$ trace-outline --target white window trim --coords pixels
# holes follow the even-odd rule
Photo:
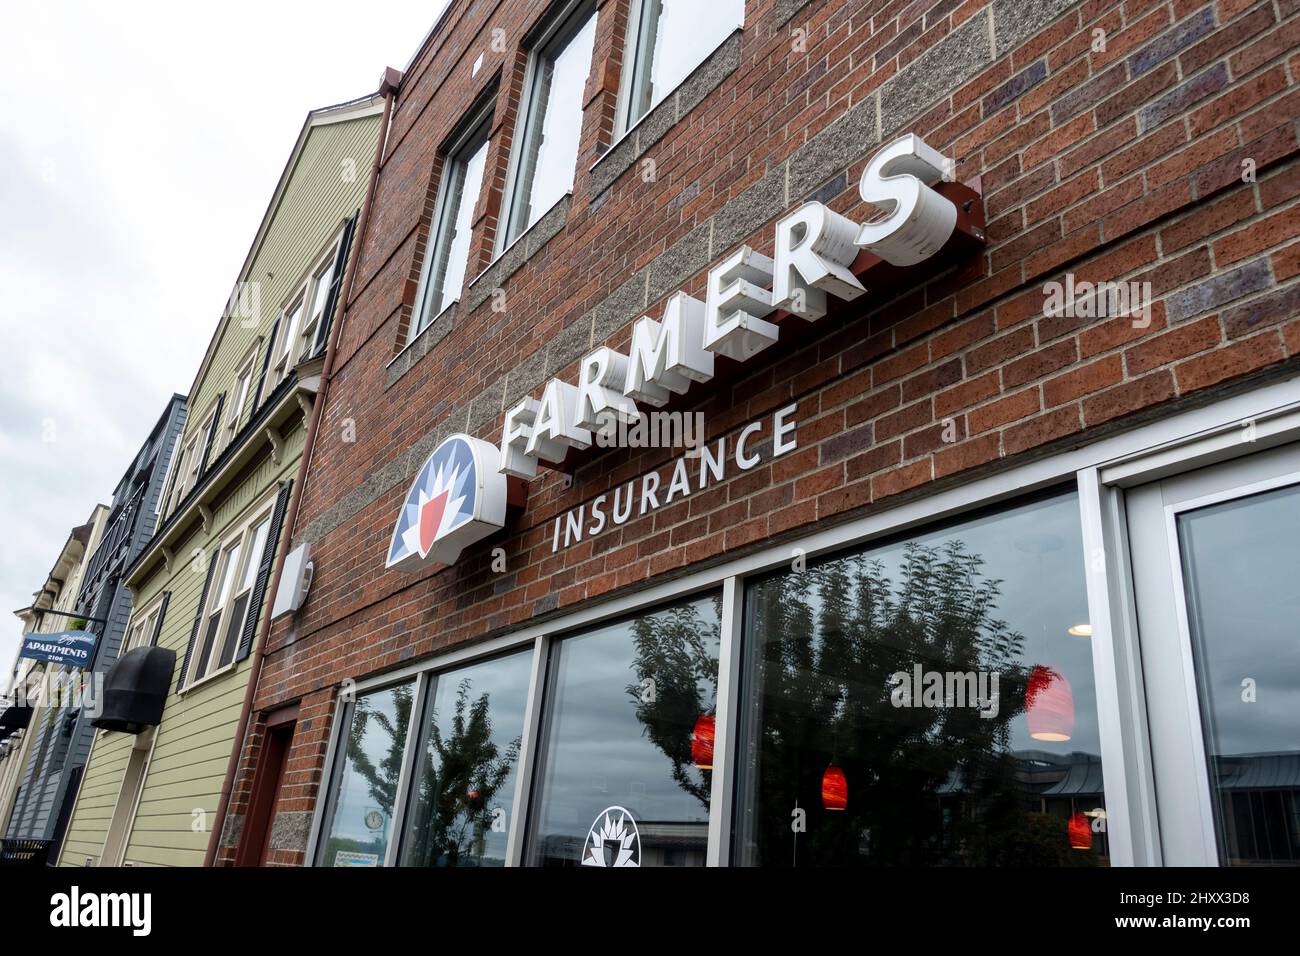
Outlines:
[[[1300,439],[1300,380],[1298,376],[1170,416],[1096,442],[880,510],[835,527],[824,529],[631,594],[585,604],[565,615],[357,681],[350,689],[353,695],[532,645],[534,653],[505,865],[522,866],[526,822],[531,811],[530,779],[540,742],[542,693],[548,660],[556,640],[572,632],[711,590],[724,590],[714,771],[707,850],[707,866],[729,866],[732,802],[735,790],[742,593],[747,579],[789,564],[791,547],[797,545],[809,560],[946,520],[1055,486],[1074,485],[1078,495],[1085,555],[1102,555],[1103,561],[1085,560],[1111,861],[1113,867],[1161,865],[1150,754],[1146,737],[1131,580],[1125,559],[1122,488]],[[320,793],[314,811],[305,863],[315,865],[329,781],[335,771],[346,708],[341,691],[335,706]],[[1252,426],[1253,442],[1241,440],[1245,425]]]
[[[454,164],[463,160],[467,163],[470,155],[469,146],[482,136],[484,141],[490,144],[495,104],[495,96],[486,95],[462,120],[461,130],[442,150],[442,168],[434,210],[425,244],[425,252],[408,330],[401,352],[405,350],[452,307],[459,302],[463,288],[473,282],[462,283],[462,288],[450,293],[437,312],[422,328],[419,322],[423,313],[426,294],[438,248],[445,233],[449,211],[447,204],[452,169]],[[485,167],[483,183],[487,182],[488,171]],[[480,184],[480,200],[484,188]],[[471,253],[473,239],[471,234]]]
[[[257,361],[260,351],[255,343],[238,367],[232,387],[229,393],[232,407],[228,409],[227,420],[223,423],[224,441],[227,447],[238,433],[243,420],[243,408],[254,392],[257,373]],[[244,380],[247,375],[247,385],[240,396],[240,383]]]
[[[212,560],[222,562],[228,550],[238,542],[240,546],[239,563],[232,581],[232,590],[221,610],[217,628],[217,635],[209,652],[210,656],[219,660],[223,632],[229,624],[228,615],[239,593],[238,586],[251,555],[248,547],[251,543],[250,534],[253,528],[273,512],[275,493],[252,509],[222,538]],[[195,645],[192,649],[184,687],[181,693],[185,694],[237,668],[241,662],[232,658],[230,663],[207,672],[201,677],[194,677],[199,665],[199,658],[194,655],[202,649],[203,638],[213,606],[221,588],[220,577],[224,570],[219,563],[213,573],[200,618],[200,628],[193,638]],[[269,532],[264,548],[271,545]],[[250,595],[250,605],[245,614],[252,613]]]
[[[133,612],[124,633],[121,647],[119,651],[119,657],[129,651],[141,646],[146,646],[144,642],[136,643],[131,642],[134,629],[139,625],[146,625],[146,629],[151,632],[156,626],[151,620],[161,608],[165,592],[161,592],[141,609]],[[153,635],[149,634],[144,637],[145,642]]]
[[[596,19],[599,15],[598,4],[593,0],[568,0],[561,8],[551,13],[543,30],[532,42],[524,78],[523,93],[516,114],[515,134],[507,170],[506,186],[502,207],[504,211],[494,242],[494,262],[526,235],[552,209],[574,190],[572,183],[551,206],[541,212],[532,223],[522,226],[516,236],[509,238],[515,218],[523,155],[527,145],[538,67],[543,52],[556,36],[569,26],[575,17],[589,16]],[[594,59],[588,66],[587,78],[584,82],[584,92],[594,64]],[[575,163],[574,177],[576,181],[577,168]],[[579,157],[582,151],[579,141]]]
[[[631,100],[636,63],[640,54],[642,22],[645,0],[632,0],[625,35],[618,97],[615,114],[614,141],[604,155],[608,155],[618,143],[630,133],[661,104],[673,97],[676,93],[704,62],[708,60],[738,30],[743,30],[745,23],[745,11],[743,3],[740,22],[712,48],[706,52],[679,83],[668,91],[635,120],[630,120]]]

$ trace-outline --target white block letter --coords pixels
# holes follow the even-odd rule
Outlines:
[[[740,361],[746,360],[774,343],[778,335],[777,326],[762,320],[773,311],[771,293],[766,289],[772,280],[774,261],[744,245],[708,273],[704,348]]]
[[[667,403],[670,393],[684,394],[691,382],[704,382],[712,379],[714,356],[704,349],[704,303],[678,291],[667,301],[662,325],[649,317],[642,317],[634,326],[624,389],[624,395],[658,408]]]
[[[858,225],[817,202],[810,202],[779,222],[776,229],[772,298],[774,308],[788,310],[810,320],[825,317],[827,293],[846,300],[855,299],[866,290],[849,269],[858,251],[855,241]]]
[[[902,266],[915,264],[938,252],[952,233],[956,222],[956,206],[929,187],[933,184],[954,178],[954,162],[926,145],[913,133],[888,145],[876,153],[863,172],[859,186],[862,199],[883,209],[884,216],[861,226],[856,242],[891,264]]]

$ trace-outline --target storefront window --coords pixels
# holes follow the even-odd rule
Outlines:
[[[716,702],[720,632],[720,594],[653,611],[557,642],[552,655],[526,862],[535,866],[702,866],[705,861],[710,800],[714,710]]]
[[[423,722],[401,852],[401,865],[434,867],[504,866],[532,658],[531,649],[436,675]]]
[[[1293,486],[1193,510],[1178,517],[1188,621],[1193,648],[1221,862],[1227,865],[1294,865],[1300,862],[1300,746],[1296,703],[1300,695],[1300,669],[1297,665],[1296,623],[1300,594],[1296,581],[1300,560],[1300,486]]]
[[[382,866],[391,836],[391,826],[414,694],[414,681],[360,695],[349,709],[341,743],[342,757],[332,783],[317,863],[323,866]]]
[[[1104,800],[1078,501],[1069,493],[757,580],[747,588],[745,635],[746,672],[734,847],[738,862],[754,865],[1108,865]]]

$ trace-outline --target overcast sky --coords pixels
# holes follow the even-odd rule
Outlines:
[[[215,6],[134,0],[114,5],[92,0],[7,4],[0,39],[0,349],[6,360],[0,388],[0,675],[7,677],[22,627],[8,612],[27,606],[46,578],[71,528],[85,522],[97,502],[108,503],[117,482],[173,392],[186,393],[307,111],[374,92],[385,65],[403,69],[447,0],[394,0],[379,6],[328,0],[228,0]]]

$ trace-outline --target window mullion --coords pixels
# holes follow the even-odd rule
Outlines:
[[[506,854],[506,866],[523,866],[522,854],[531,797],[533,769],[539,744],[543,696],[549,662],[550,644],[548,637],[543,634],[535,639],[523,730],[521,738],[518,773],[515,783],[514,810],[509,826]]]

